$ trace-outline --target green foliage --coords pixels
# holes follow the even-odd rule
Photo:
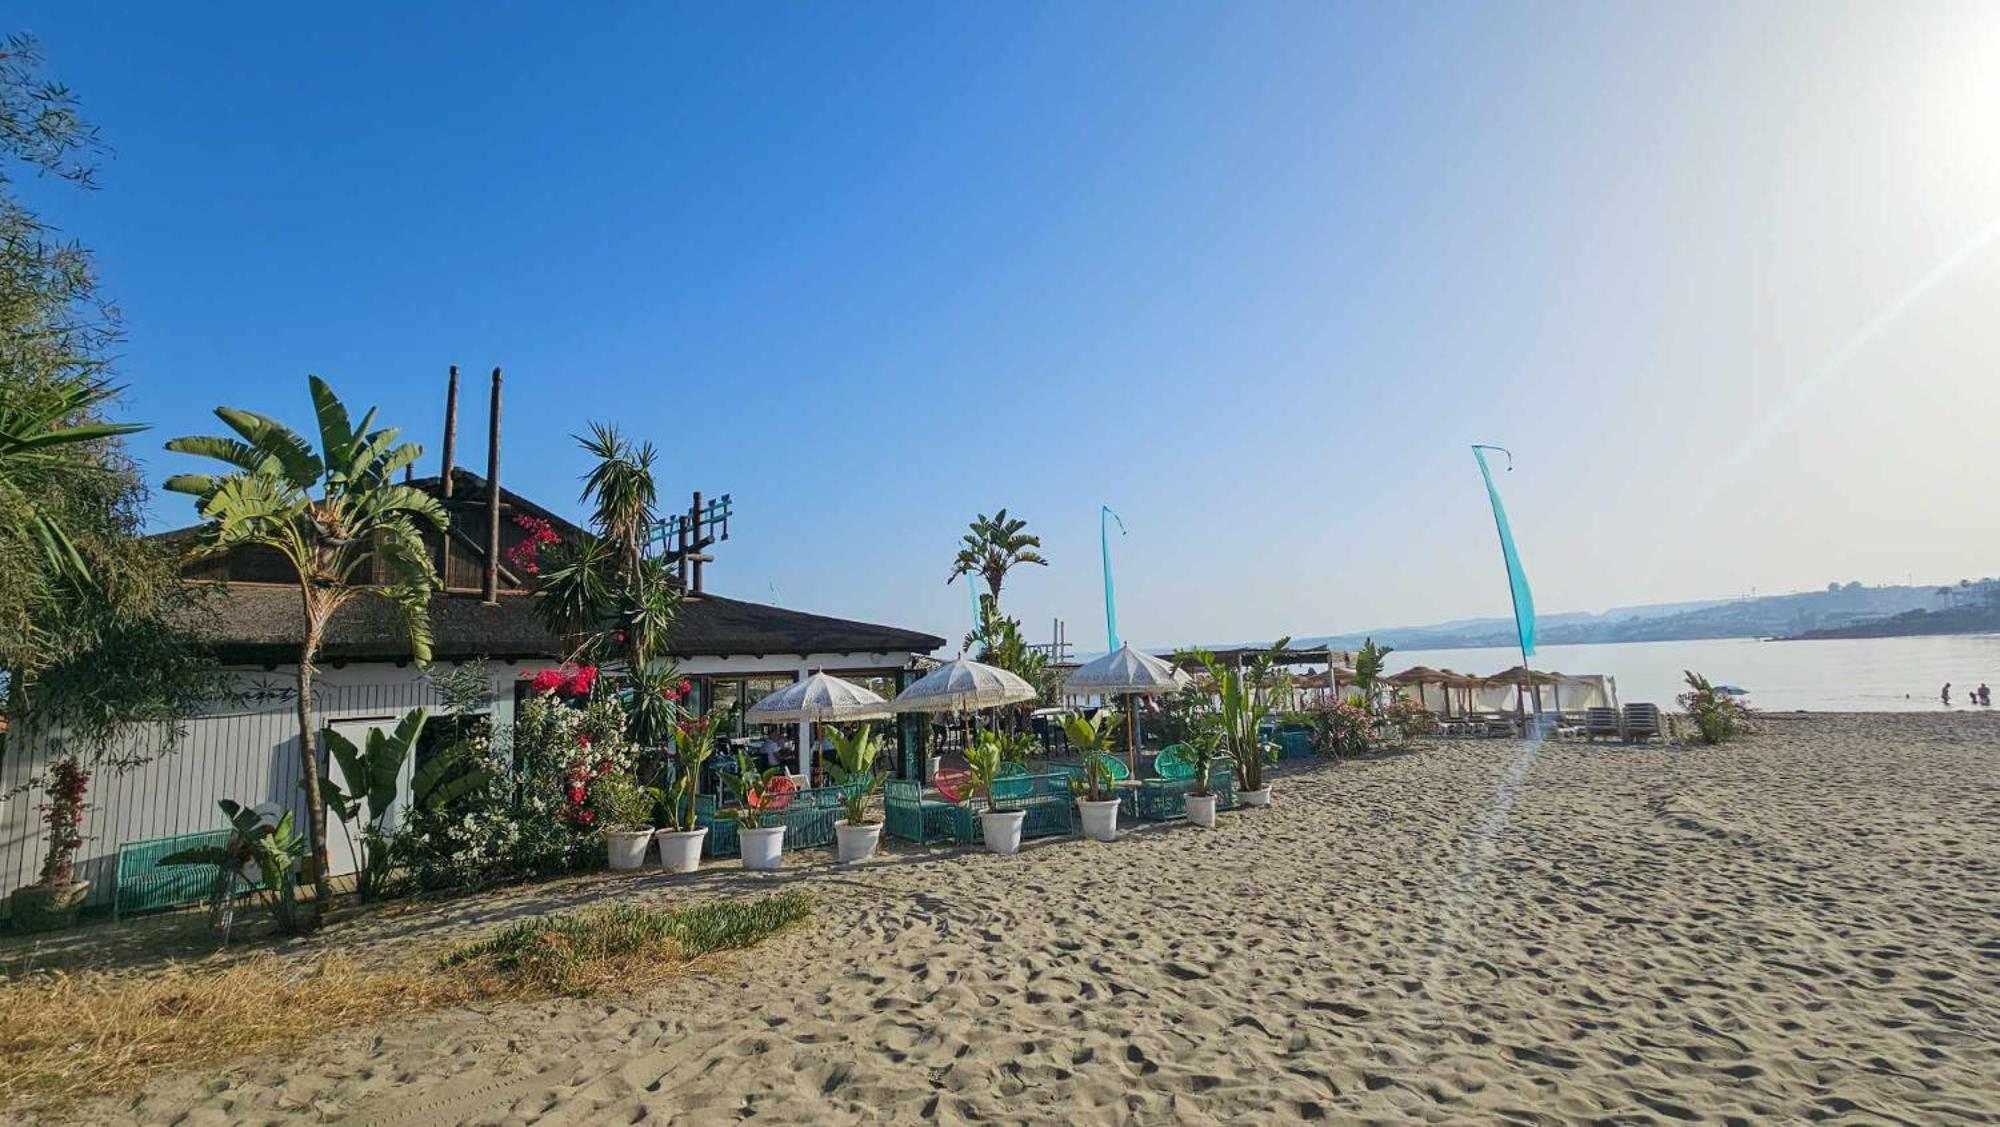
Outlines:
[[[1289,645],[1289,637],[1281,639],[1242,668],[1223,665],[1213,654],[1202,650],[1193,651],[1193,656],[1204,666],[1213,684],[1216,703],[1214,717],[1220,745],[1235,763],[1239,788],[1251,791],[1263,789],[1263,768],[1277,761],[1278,747],[1262,739],[1261,724],[1272,711],[1275,693],[1284,686],[1284,678],[1275,674],[1275,657]]]
[[[747,948],[809,918],[812,900],[802,891],[790,890],[756,900],[721,900],[665,911],[627,904],[540,917],[511,925],[490,938],[461,946],[443,957],[439,965],[446,968],[478,963],[566,994],[582,995],[617,977],[615,961],[635,957],[692,959],[719,951]]]
[[[231,836],[224,845],[195,847],[171,854],[158,860],[158,866],[219,866],[214,906],[226,931],[226,906],[238,877],[260,888],[280,931],[290,935],[300,930],[301,921],[295,895],[294,871],[306,854],[307,844],[293,826],[293,813],[287,809],[275,822],[233,800],[223,799],[217,803],[231,825]]]
[[[656,523],[657,489],[652,472],[658,454],[651,443],[632,443],[613,426],[593,422],[590,435],[575,437],[580,447],[597,461],[584,478],[583,501],[593,507],[592,523],[596,533],[554,545],[536,585],[536,612],[551,630],[569,640],[573,660],[603,664],[619,661],[629,670],[646,670],[661,657],[681,602],[676,578],[666,563],[643,555],[645,541]]]
[[[997,610],[1001,590],[1008,572],[1023,564],[1046,566],[1048,561],[1036,550],[1042,545],[1039,537],[1025,532],[1026,520],[1010,517],[1003,507],[990,517],[981,513],[971,522],[947,579],[948,584],[962,576],[977,575],[985,581],[992,601]]]
[[[718,726],[711,715],[685,721],[671,729],[674,778],[668,790],[669,824],[679,831],[690,832],[698,828],[696,809],[701,768],[714,752]]]
[[[421,446],[400,442],[397,428],[374,428],[375,409],[368,410],[357,425],[326,381],[312,375],[307,381],[319,432],[319,449],[276,419],[238,408],[217,407],[214,414],[234,435],[182,437],[167,442],[167,450],[217,461],[224,472],[176,474],[164,483],[168,490],[191,495],[205,524],[200,549],[214,554],[245,546],[266,549],[280,556],[299,583],[306,621],[297,673],[302,782],[307,795],[316,885],[315,912],[331,900],[325,872],[326,824],[312,730],[312,670],[329,620],[338,609],[357,597],[381,598],[395,605],[417,663],[428,663],[431,645],[429,598],[438,583],[422,528],[445,529],[447,516],[435,497],[395,479],[422,454]],[[378,563],[391,578],[385,587],[373,583]]]
[[[589,805],[596,815],[596,827],[606,832],[652,830],[652,817],[660,798],[658,790],[641,786],[630,774],[618,773],[597,778],[589,789]]]
[[[1354,654],[1354,682],[1364,695],[1364,701],[1372,702],[1383,673],[1386,657],[1394,651],[1393,647],[1379,646],[1371,638],[1364,639],[1364,646]]]
[[[777,812],[778,793],[772,788],[773,780],[784,773],[781,768],[762,769],[756,766],[747,749],[739,749],[737,753],[737,771],[724,779],[735,796],[741,826],[752,829],[763,828],[763,817]]]
[[[361,749],[329,726],[322,734],[331,757],[338,763],[349,790],[330,777],[322,782],[322,797],[340,823],[358,857],[357,892],[364,902],[379,898],[388,875],[391,848],[382,822],[402,795],[401,777],[430,718],[425,709],[417,708],[404,716],[392,732],[371,728]],[[412,778],[409,796],[412,810],[441,809],[491,782],[494,775],[485,768],[464,765],[448,752],[433,757]]]
[[[1004,745],[991,731],[983,731],[975,734],[964,752],[971,778],[971,793],[985,797],[988,810],[993,809],[992,787],[1005,760]]]
[[[882,784],[886,774],[875,769],[879,750],[874,729],[865,724],[848,731],[833,727],[828,733],[834,745],[834,755],[830,770],[835,784],[841,788],[845,820],[854,827],[870,823],[868,799]]]
[[[1089,801],[1105,801],[1115,781],[1110,764],[1113,736],[1124,717],[1114,712],[1101,709],[1089,718],[1074,714],[1064,714],[1062,722],[1067,742],[1079,755],[1082,774],[1083,796]]]
[[[1055,700],[1058,688],[1049,666],[1049,659],[1046,652],[1026,642],[1019,620],[999,614],[997,600],[989,594],[979,597],[980,624],[977,630],[965,637],[965,648],[973,653],[976,660],[1008,671],[1020,677],[1038,690],[1040,700]],[[1023,709],[1032,707],[1033,701],[1016,707]]]
[[[1194,770],[1194,780],[1191,792],[1194,796],[1205,797],[1211,794],[1210,777],[1214,763],[1220,752],[1221,733],[1218,724],[1210,723],[1201,726],[1179,742],[1183,749],[1183,754]]]
[[[1709,745],[1717,745],[1735,738],[1748,729],[1748,710],[1729,694],[1718,692],[1706,677],[1688,669],[1683,673],[1689,690],[1677,698],[1693,722],[1698,742]]]

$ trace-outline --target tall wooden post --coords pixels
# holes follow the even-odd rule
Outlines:
[[[483,600],[490,605],[498,602],[498,574],[501,534],[501,499],[499,479],[501,435],[502,370],[496,366],[492,373],[490,409],[488,474],[488,520],[483,591]]]

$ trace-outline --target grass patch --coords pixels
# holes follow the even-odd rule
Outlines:
[[[748,947],[809,917],[811,904],[807,894],[795,890],[756,900],[713,902],[666,911],[620,906],[533,918],[416,967],[364,970],[342,954],[307,961],[270,956],[158,967],[147,971],[52,972],[0,982],[0,1105],[48,1109],[78,1098],[133,1093],[159,1073],[223,1065],[241,1058],[283,1053],[333,1029],[474,1002],[584,995],[603,990],[642,990],[676,975],[689,962],[705,954]]]
[[[491,938],[460,946],[439,961],[442,968],[484,967],[560,994],[589,994],[608,985],[649,978],[648,965],[685,962],[713,952],[748,947],[808,917],[811,902],[804,892],[789,891],[754,901],[718,901],[667,911],[624,905],[535,918],[512,925]]]

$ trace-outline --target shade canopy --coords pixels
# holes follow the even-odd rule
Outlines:
[[[1128,643],[1114,651],[1079,667],[1064,680],[1063,691],[1070,695],[1168,695],[1179,691],[1182,685],[1171,662],[1133,649]]]
[[[1554,674],[1530,670],[1523,666],[1516,666],[1484,679],[1488,685],[1505,685],[1530,687],[1556,685],[1560,679]]]
[[[1445,676],[1441,671],[1425,666],[1419,665],[1382,679],[1385,684],[1400,685],[1442,684]]]
[[[910,685],[896,697],[891,706],[895,712],[952,712],[982,709],[1030,701],[1038,696],[1037,690],[1019,676],[1000,668],[961,657],[939,667]]]
[[[870,690],[822,672],[815,672],[809,677],[762,698],[746,710],[744,718],[747,723],[822,722],[860,721],[889,718],[895,713],[886,700]]]

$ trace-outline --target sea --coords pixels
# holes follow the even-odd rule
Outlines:
[[[1530,664],[1533,669],[1575,674],[1601,673],[1616,679],[1620,703],[1652,702],[1668,708],[1684,687],[1684,670],[1701,672],[1713,682],[1747,689],[1751,706],[1764,711],[1941,711],[1940,689],[1948,682],[1952,690],[1952,710],[1979,710],[1969,702],[1969,692],[1983,682],[2000,693],[2000,634],[1968,635],[1799,641],[1712,639],[1539,647]],[[1396,651],[1385,662],[1391,673],[1419,665],[1489,675],[1520,664],[1520,653],[1511,647]]]

